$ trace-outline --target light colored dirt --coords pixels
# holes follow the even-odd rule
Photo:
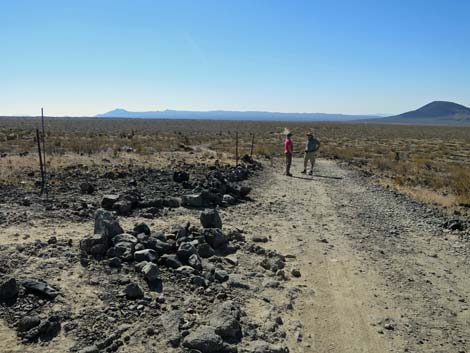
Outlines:
[[[59,336],[55,338],[49,343],[47,347],[43,347],[31,346],[22,345],[20,341],[17,337],[16,332],[4,324],[3,319],[0,323],[0,340],[1,338],[0,352],[5,353],[35,353],[39,352],[56,353],[60,353],[67,352],[73,344],[73,340],[69,338],[64,336],[63,331]]]
[[[367,276],[358,276],[354,269],[358,266],[358,261],[348,243],[344,238],[344,233],[348,232],[348,224],[342,222],[325,190],[325,185],[320,178],[300,176],[304,179],[291,178],[275,173],[269,187],[256,196],[257,203],[272,206],[253,213],[243,226],[247,234],[259,233],[270,236],[272,240],[267,247],[278,250],[283,254],[295,255],[296,259],[294,267],[299,268],[302,274],[301,279],[292,279],[291,287],[301,286],[303,294],[295,301],[294,310],[284,313],[289,320],[292,332],[288,337],[290,352],[369,352],[377,353],[390,351],[389,342],[381,335],[377,334],[377,328],[371,325],[386,314],[377,306],[373,306],[373,294],[371,289],[377,286],[376,274],[369,272]],[[294,161],[294,168],[300,171],[300,161]],[[296,330],[303,336],[301,342],[297,342]],[[342,173],[338,168],[334,176],[342,178]],[[296,328],[296,322],[301,322],[303,329]],[[258,307],[264,307],[263,303],[259,302]],[[322,243],[324,238],[330,243]],[[252,304],[252,309],[258,305]]]
[[[272,320],[273,307],[282,317],[286,343],[292,353],[416,352],[463,353],[470,351],[470,313],[468,309],[470,290],[470,279],[467,273],[469,254],[468,243],[462,242],[457,233],[444,232],[438,225],[443,221],[430,210],[394,193],[374,186],[354,172],[342,169],[332,161],[318,160],[314,177],[300,175],[301,160],[294,159],[294,178],[282,176],[282,164],[265,173],[267,180],[253,191],[253,201],[221,210],[225,228],[233,227],[242,228],[248,239],[255,234],[267,235],[271,240],[262,246],[278,251],[287,256],[286,273],[297,267],[303,276],[282,283],[281,288],[266,288],[253,292],[244,309],[250,318],[262,325]],[[26,224],[3,229],[0,244],[46,240],[52,234],[62,239],[73,239],[74,244],[92,229],[92,221],[84,223],[39,224]],[[72,312],[79,310],[81,301],[97,302],[98,287],[89,286],[83,269],[77,265],[60,273],[60,286],[65,292]],[[196,224],[198,212],[181,208],[173,211],[167,217],[151,221],[134,218],[119,219],[124,229],[131,229],[135,222],[146,221],[153,230],[189,220]],[[5,326],[3,320],[0,324],[0,339],[9,350],[0,347],[1,352],[23,352],[25,348],[18,343],[15,332]],[[64,352],[74,343],[62,332],[47,348],[47,352]],[[261,272],[259,265],[253,260],[253,272]],[[165,346],[162,342],[148,342],[154,344]],[[136,351],[149,351],[139,346]],[[141,330],[136,326],[132,330]]]
[[[229,211],[232,224],[242,225],[246,234],[262,234],[272,238],[265,246],[296,257],[288,262],[287,269],[299,268],[303,276],[298,279],[292,278],[285,290],[264,289],[264,296],[269,298],[269,305],[263,299],[263,294],[249,303],[246,310],[263,321],[268,306],[281,302],[289,287],[300,289],[301,293],[294,302],[293,309],[283,312],[288,333],[286,339],[291,352],[375,352],[466,352],[470,345],[469,315],[467,305],[470,283],[466,271],[469,256],[455,234],[446,234],[435,224],[442,221],[436,216],[426,216],[431,211],[402,197],[396,197],[392,192],[373,186],[354,172],[343,170],[332,161],[318,160],[313,177],[301,175],[301,159],[294,159],[293,178],[281,175],[282,165],[275,168],[265,185],[254,192],[255,204],[240,205]]]

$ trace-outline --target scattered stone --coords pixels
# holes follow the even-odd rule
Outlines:
[[[233,266],[238,266],[238,260],[237,256],[233,255],[228,255],[230,256],[226,256],[224,259],[227,263]]]
[[[210,258],[210,257],[215,255],[215,251],[209,244],[205,243],[201,243],[197,245],[197,251],[200,257],[201,256],[203,258]]]
[[[170,268],[177,269],[181,267],[182,265],[182,264],[177,255],[171,254],[169,255],[163,255],[161,258],[162,261],[164,265]]]
[[[284,269],[285,267],[285,262],[283,258],[278,256],[273,257],[275,258],[271,258],[269,259],[270,267],[271,271],[276,272],[279,270]]]
[[[103,210],[98,210],[95,215],[94,234],[103,234],[109,239],[119,234],[124,233],[124,231],[119,224],[114,218],[111,213],[107,212]]]
[[[138,262],[143,261],[145,261],[154,262],[158,260],[158,255],[156,251],[151,249],[143,249],[145,250],[141,250],[134,252],[134,260]]]
[[[275,273],[280,270],[284,269],[285,265],[285,263],[283,259],[279,257],[274,257],[272,258],[265,258],[261,261],[260,266],[267,270],[270,270]]]
[[[179,207],[182,200],[165,196],[185,193],[195,193],[205,208],[218,207],[224,202],[237,203],[243,193],[236,184],[247,177],[245,166],[238,167],[195,164],[177,163],[191,173],[191,182],[178,185],[170,181],[172,174],[166,170],[103,159],[107,171],[98,172],[84,165],[74,165],[64,173],[57,171],[56,179],[63,182],[55,186],[58,199],[44,205],[52,217],[85,222],[96,208],[102,206],[95,214],[95,226],[80,244],[80,252],[64,238],[47,236],[43,241],[5,244],[2,255],[2,273],[9,273],[23,263],[24,271],[19,270],[18,275],[23,280],[31,273],[39,273],[44,276],[33,277],[41,282],[43,293],[52,297],[60,293],[65,295],[52,304],[41,298],[33,298],[32,292],[40,293],[40,289],[25,284],[23,289],[20,281],[18,301],[11,307],[1,306],[8,326],[18,328],[20,340],[24,344],[37,340],[40,344],[28,348],[40,351],[48,351],[48,346],[43,337],[56,335],[63,320],[65,337],[71,336],[75,341],[69,350],[76,352],[105,352],[126,351],[135,343],[151,349],[165,351],[151,336],[167,332],[175,351],[187,350],[192,353],[213,352],[235,353],[238,348],[228,340],[238,340],[241,335],[240,320],[233,316],[221,316],[219,323],[214,317],[209,325],[207,315],[228,298],[237,298],[225,282],[239,261],[236,257],[224,259],[225,255],[241,249],[240,260],[245,254],[244,240],[221,230],[222,224],[218,210],[208,211],[202,227],[184,225],[179,229],[151,234],[150,228],[160,226],[163,222],[135,224],[125,221],[132,226],[125,232],[115,217],[133,212],[139,217],[144,213],[158,214],[169,219],[184,217],[188,212],[166,209],[162,207]],[[30,214],[37,216],[40,198],[26,191],[19,192],[13,187],[11,195],[9,189],[6,201],[16,197],[13,204],[16,208],[25,194],[34,197],[34,208],[20,208],[21,214],[13,214],[8,207],[0,212],[0,224],[8,224],[25,221]],[[102,308],[95,307],[92,298],[87,298],[78,312],[69,307],[73,300],[60,281],[76,281],[78,295],[82,286],[93,286],[89,289],[102,288],[97,299],[105,304]],[[201,324],[212,326],[211,332],[216,341],[216,347],[188,348],[182,345],[184,337],[190,338]],[[183,313],[171,330],[160,326],[160,317],[177,309]],[[115,333],[122,321],[134,325],[139,320],[145,323],[139,331],[131,330],[121,339]],[[100,192],[100,196],[77,196],[77,192],[94,193],[89,186],[79,185],[89,179]],[[145,280],[149,282],[158,280],[158,284],[165,285],[165,290],[161,291],[149,283],[147,290]],[[259,279],[246,276],[257,289]],[[77,270],[73,265],[79,262],[88,268]],[[1,274],[0,285],[4,286],[6,278]],[[167,265],[174,267],[178,272],[161,267]],[[7,297],[5,288],[1,288],[1,297]],[[234,280],[232,286],[244,287]],[[31,178],[38,179],[37,170]],[[58,315],[48,318],[53,312]],[[49,286],[43,278],[56,288]],[[166,283],[160,282],[159,275]],[[188,179],[184,175],[180,181]],[[153,183],[156,187],[146,187]]]
[[[288,353],[289,349],[288,348],[284,346],[271,344],[264,341],[258,340],[256,341],[250,342],[247,346],[239,349],[239,353]]]
[[[225,194],[222,199],[224,204],[232,205],[236,203],[236,199],[231,195],[229,194]]]
[[[200,217],[200,221],[203,227],[206,228],[222,228],[222,221],[218,212],[216,209],[209,209],[211,210],[206,210],[201,213]]]
[[[279,270],[276,272],[276,276],[281,280],[285,280],[284,281],[288,280],[288,277],[285,271],[283,270]]]
[[[114,237],[112,239],[113,244],[116,244],[122,242],[126,242],[136,244],[138,243],[138,241],[136,237],[130,234],[124,233],[117,235]]]
[[[271,269],[271,265],[270,261],[266,258],[265,258],[261,261],[260,266],[267,270],[270,270]]]
[[[145,247],[144,244],[140,243],[137,243],[134,248],[135,251],[141,251],[146,249],[146,245]]]
[[[223,233],[221,229],[215,228],[207,228],[209,229],[204,229],[204,236],[207,243],[211,245],[214,249],[216,249],[228,243],[228,239],[226,235]]]
[[[181,243],[177,251],[177,255],[180,260],[184,263],[188,261],[189,257],[194,254],[197,254],[197,251],[195,247],[191,243],[187,242],[182,242],[184,243]]]
[[[24,197],[21,203],[22,205],[27,207],[32,205],[30,204],[32,203],[30,198],[28,197]]]
[[[11,277],[5,280],[1,281],[0,282],[0,302],[5,301],[7,301],[15,298],[18,294],[17,283],[15,278]]]
[[[144,233],[140,233],[136,235],[136,237],[139,243],[146,244],[148,244],[150,237],[151,236]]]
[[[136,272],[142,272],[142,270],[145,266],[146,265],[150,262],[147,261],[143,261],[139,262],[134,265]]]
[[[240,316],[240,310],[238,306],[232,301],[226,301],[216,307],[215,311],[209,316],[209,325],[215,328],[215,333],[222,337],[223,340],[233,344],[240,342],[242,336],[242,332],[241,327],[239,322]]]
[[[195,269],[199,271],[202,270],[202,263],[200,258],[198,254],[196,253],[197,254],[192,254],[188,259],[188,265]]]
[[[118,201],[120,196],[116,194],[107,194],[106,196],[105,194],[101,202],[101,207],[105,209],[106,210],[111,211],[113,208],[114,204]]]
[[[118,257],[114,257],[110,259],[109,258],[108,264],[109,266],[114,268],[118,268],[122,266],[122,261]]]
[[[215,270],[214,273],[214,277],[217,281],[222,282],[224,282],[228,280],[229,276],[227,272],[223,270]]]
[[[297,269],[295,268],[291,270],[292,277],[293,276],[297,278],[301,277],[301,272]]]
[[[109,248],[106,254],[106,256],[110,258],[113,257],[117,257],[124,261],[130,261],[133,259],[134,247],[135,244],[130,242],[123,242],[125,241],[117,243],[114,247]]]
[[[128,299],[133,300],[138,299],[142,299],[144,296],[144,292],[141,287],[137,284],[133,283],[131,283],[125,288],[124,293]]]
[[[85,238],[80,241],[80,250],[86,254],[91,255],[97,258],[103,257],[106,252],[108,248],[109,241],[107,235],[103,234],[95,234]]]
[[[199,208],[204,206],[204,202],[203,198],[201,194],[191,194],[187,195],[183,195],[182,198],[182,205],[185,206]]]
[[[137,234],[143,233],[147,235],[150,235],[151,233],[150,228],[144,223],[138,223],[140,224],[136,224],[134,228],[134,233]]]
[[[266,288],[278,288],[280,286],[280,282],[275,280],[269,279],[267,279],[263,281],[262,285]]]
[[[186,274],[188,275],[193,274],[195,273],[195,269],[193,267],[189,266],[184,266],[184,265],[178,268],[177,267],[177,272]]]
[[[57,336],[61,329],[61,325],[60,322],[59,317],[55,315],[51,315],[47,320],[41,320],[39,324],[26,332],[21,334],[25,340],[30,342],[37,341],[39,338],[43,341],[48,341]]]
[[[92,346],[88,346],[79,351],[79,353],[99,353],[100,351],[96,345],[90,345]]]
[[[175,171],[173,174],[173,181],[178,182],[176,183],[181,183],[187,181],[189,181],[189,174],[183,171]]]
[[[124,216],[128,216],[131,214],[133,207],[132,202],[127,200],[119,200],[113,204],[112,209],[119,215]]]
[[[241,161],[245,163],[249,163],[251,164],[255,163],[255,161],[250,155],[246,154],[241,157]]]
[[[265,243],[269,241],[268,237],[261,235],[255,235],[252,237],[252,241],[254,242],[258,242]]]
[[[222,350],[224,346],[223,341],[221,337],[215,333],[215,328],[208,326],[201,326],[193,332],[184,338],[183,342],[183,346],[188,348],[197,350],[203,353],[214,353],[218,352]]]
[[[59,296],[59,291],[47,284],[47,282],[32,279],[28,279],[22,282],[22,286],[28,291],[36,295],[38,295],[44,297],[48,299],[54,299],[58,294]]]
[[[80,190],[82,194],[93,194],[95,192],[95,188],[92,184],[87,182],[84,182],[80,184]]]
[[[239,186],[235,188],[240,196],[240,197],[244,198],[250,194],[252,190],[252,188],[247,186]]]
[[[179,198],[175,197],[168,197],[170,198],[165,198],[163,201],[163,206],[166,207],[173,208],[177,208],[181,206],[182,202],[183,201]]]
[[[191,282],[195,285],[199,287],[207,287],[209,283],[208,282],[204,277],[196,275],[195,275],[191,277]]]
[[[18,324],[17,328],[19,332],[26,332],[39,325],[41,321],[37,316],[24,316],[18,323]]]
[[[152,282],[158,279],[159,274],[159,270],[157,266],[153,263],[149,262],[143,267],[141,271],[144,276],[144,277],[148,282]]]
[[[247,281],[243,279],[244,278],[240,275],[236,274],[233,274],[229,276],[229,280],[227,282],[229,286],[233,288],[250,289],[250,287]]]
[[[156,199],[147,200],[139,202],[138,206],[141,208],[153,208],[158,209],[163,207],[163,199],[159,198],[154,198]]]
[[[148,244],[148,246],[156,251],[158,255],[162,255],[171,253],[175,250],[173,245],[159,239],[153,238],[154,239],[149,239]]]
[[[461,231],[465,229],[464,223],[459,219],[452,219],[443,223],[443,227],[447,229]]]

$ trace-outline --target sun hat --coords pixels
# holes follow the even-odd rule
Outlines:
[[[288,135],[292,135],[291,131],[289,129],[285,128],[284,127],[283,135],[290,136]]]

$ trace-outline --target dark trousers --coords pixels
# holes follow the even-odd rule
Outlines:
[[[290,170],[292,162],[292,153],[287,153],[285,154],[286,158],[286,175],[289,174],[290,174]]]

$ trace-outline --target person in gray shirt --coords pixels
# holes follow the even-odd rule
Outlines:
[[[314,138],[313,133],[309,132],[308,134],[307,132],[307,141],[305,146],[304,157],[304,170],[300,173],[305,174],[307,173],[307,167],[309,160],[311,164],[311,168],[308,174],[311,175],[313,174],[313,170],[315,162],[316,152],[320,147],[320,142],[318,139]]]

